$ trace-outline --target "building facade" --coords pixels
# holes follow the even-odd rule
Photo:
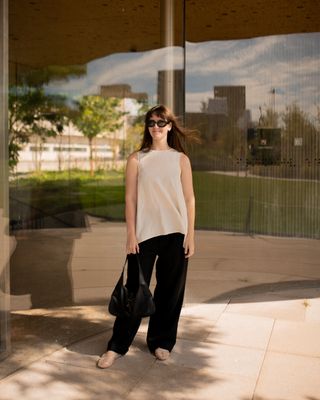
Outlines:
[[[311,0],[303,2],[283,0],[279,9],[271,0],[264,1],[264,7],[253,1],[222,4],[203,0],[194,2],[166,0],[108,2],[97,0],[91,2],[72,0],[65,2],[0,0],[1,38],[0,53],[0,281],[1,357],[6,357],[10,348],[9,310],[10,304],[9,259],[16,246],[19,252],[26,251],[17,238],[17,232],[22,229],[35,230],[57,228],[67,229],[85,224],[85,213],[107,219],[123,220],[123,167],[127,154],[136,149],[141,139],[143,116],[147,108],[161,102],[172,108],[188,128],[199,130],[203,144],[190,148],[197,200],[197,228],[266,235],[320,238],[320,116],[319,105],[320,37],[319,28],[320,12],[318,2]],[[277,132],[277,162],[264,163],[260,156],[249,157],[248,135],[253,132],[272,132]],[[67,133],[70,121],[79,121],[78,102],[85,97],[97,99],[96,106],[83,114],[82,128],[72,135]],[[16,282],[12,277],[12,293],[30,293],[30,280]],[[88,139],[84,134],[85,130],[92,136],[96,165],[89,165],[91,158]],[[45,307],[34,298],[28,304],[28,308]],[[79,170],[91,170],[92,176],[88,180]],[[15,272],[21,267],[16,259],[11,263]],[[259,146],[269,146],[262,134]],[[102,115],[97,103],[105,106]]]

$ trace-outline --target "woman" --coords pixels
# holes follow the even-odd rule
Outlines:
[[[126,208],[127,240],[126,249],[128,256],[128,286],[134,281],[133,276],[137,267],[136,261],[137,253],[140,260],[146,282],[150,283],[154,263],[156,259],[156,275],[157,283],[154,293],[156,312],[150,317],[147,336],[147,343],[150,351],[160,360],[166,360],[175,344],[178,325],[184,294],[188,260],[194,253],[194,233],[195,203],[190,162],[185,153],[183,143],[191,136],[179,126],[173,114],[162,104],[150,109],[146,114],[144,135],[140,149],[129,156],[126,169]],[[108,343],[107,352],[102,355],[97,364],[99,368],[109,368],[120,355],[126,354],[141,323],[141,318],[133,319],[117,317],[114,324],[112,337]]]

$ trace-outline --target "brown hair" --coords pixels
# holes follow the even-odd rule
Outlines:
[[[191,141],[199,141],[198,133],[186,129],[181,127],[178,122],[175,116],[166,106],[162,105],[158,105],[151,108],[146,114],[145,118],[145,122],[144,133],[141,145],[139,149],[140,150],[147,152],[151,149],[152,144],[152,140],[147,123],[153,114],[171,123],[172,127],[168,133],[167,140],[168,145],[172,148],[180,152],[185,153],[186,142]]]

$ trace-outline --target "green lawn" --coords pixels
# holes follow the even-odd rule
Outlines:
[[[320,183],[309,181],[295,181],[276,179],[228,176],[202,172],[194,172],[194,182],[197,204],[197,225],[202,228],[274,235],[287,236],[296,236],[320,238]]]
[[[309,181],[295,181],[276,179],[230,176],[204,172],[194,172],[194,185],[196,197],[196,224],[198,228],[239,232],[268,234],[272,235],[320,238],[320,183]],[[89,173],[76,171],[57,173],[44,173],[26,178],[21,177],[11,182],[10,194],[12,201],[16,200],[32,207],[32,217],[39,214],[54,215],[70,210],[81,210],[92,215],[103,217],[112,220],[124,220],[124,184],[123,173],[115,171],[96,173],[94,177],[90,177]],[[17,217],[15,208],[11,208],[11,219]]]

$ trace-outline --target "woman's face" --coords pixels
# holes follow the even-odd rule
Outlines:
[[[163,117],[159,117],[155,114],[152,114],[147,124],[148,126],[149,132],[152,138],[152,141],[155,142],[162,143],[167,142],[167,137],[168,133],[171,129],[172,125],[171,123],[168,123],[164,126],[160,126],[160,127],[156,124],[159,120],[160,125],[167,121],[162,118]],[[149,126],[150,121],[154,126]],[[154,121],[153,123],[151,122]]]

